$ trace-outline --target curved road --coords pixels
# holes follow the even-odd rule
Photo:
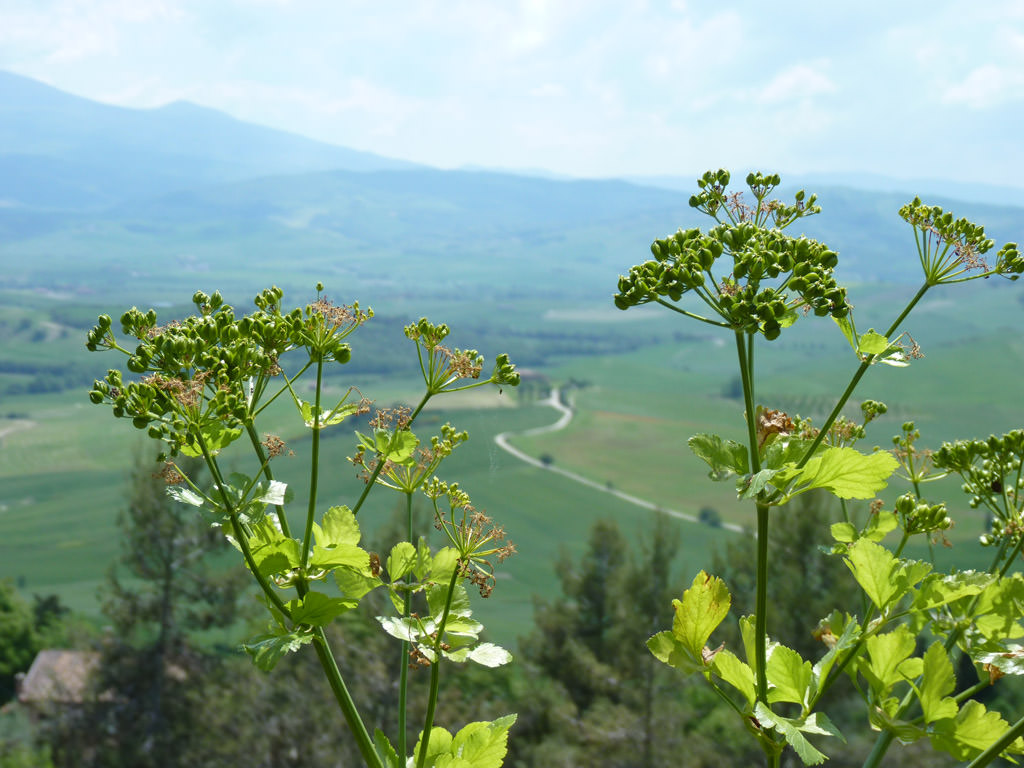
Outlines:
[[[539,404],[551,406],[560,412],[560,418],[552,424],[519,432],[504,432],[495,436],[494,441],[499,447],[522,461],[538,468],[556,473],[574,481],[602,492],[608,493],[628,503],[653,511],[662,512],[672,517],[691,523],[703,524],[698,518],[687,513],[663,507],[582,476],[552,464],[546,464],[514,447],[507,441],[511,437],[521,437],[537,435],[561,430],[568,426],[573,416],[573,410],[561,402],[558,388],[552,388],[551,394]],[[741,526],[724,522],[718,527],[740,533],[746,532]]]

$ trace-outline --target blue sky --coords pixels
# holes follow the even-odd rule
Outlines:
[[[793,172],[858,171],[906,178],[925,177],[1024,186],[1024,0],[856,2],[629,2],[625,0],[438,0],[0,0],[0,67],[103,102],[146,108],[183,98],[242,118],[326,141],[443,167],[471,165],[546,170],[578,176],[691,175],[713,166]]]

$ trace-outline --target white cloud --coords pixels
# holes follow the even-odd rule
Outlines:
[[[983,109],[1009,102],[1024,100],[1024,72],[1018,67],[1002,67],[991,64],[987,64],[975,68],[961,81],[948,87],[942,95],[942,101],[947,104],[962,104],[973,109]]]
[[[780,104],[804,100],[820,94],[835,92],[837,88],[833,81],[821,72],[819,66],[812,66],[805,64],[800,64],[788,68],[779,73],[765,86],[756,93],[755,100],[763,104]]]

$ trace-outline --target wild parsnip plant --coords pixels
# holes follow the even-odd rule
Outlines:
[[[706,172],[689,204],[716,220],[712,228],[681,230],[652,244],[653,258],[620,277],[615,302],[621,310],[649,302],[733,334],[744,399],[745,445],[710,433],[690,437],[689,448],[710,466],[712,480],[735,479],[738,497],[753,505],[757,523],[756,614],[738,619],[744,648],[708,647],[710,636],[730,611],[731,595],[722,580],[701,571],[675,605],[673,627],[652,637],[647,645],[656,658],[686,674],[699,674],[737,714],[763,748],[767,766],[779,766],[783,749],[791,746],[805,764],[820,764],[827,757],[816,743],[843,736],[818,706],[825,692],[842,679],[863,698],[869,723],[880,734],[863,766],[877,766],[895,738],[904,743],[928,739],[932,746],[974,766],[988,765],[997,755],[1024,754],[1024,719],[1012,725],[971,696],[1007,674],[1024,674],[1024,626],[1024,578],[1015,570],[1024,540],[1024,432],[944,445],[934,455],[915,448],[919,435],[912,422],[905,423],[892,451],[856,449],[866,423],[887,410],[881,402],[863,400],[857,421],[842,415],[861,379],[872,366],[905,366],[921,355],[912,339],[899,331],[911,310],[932,288],[996,275],[1016,281],[1024,265],[1015,243],[1005,244],[990,264],[984,259],[994,246],[981,227],[915,199],[898,213],[913,229],[924,280],[919,290],[884,332],[858,332],[846,292],[833,277],[838,255],[820,242],[785,232],[794,223],[821,210],[802,190],[789,205],[769,197],[780,181],[778,175],[749,174],[744,192],[728,192],[729,172]],[[842,558],[865,596],[859,615],[839,607],[812,629],[823,645],[821,658],[810,660],[769,638],[765,622],[772,605],[765,585],[771,562],[768,533],[772,515],[791,514],[785,504],[810,489],[824,489],[839,498],[846,519],[832,526],[833,555]],[[858,366],[822,425],[757,403],[755,352],[807,314],[831,318],[853,350]],[[925,499],[924,484],[950,472],[960,475],[973,505],[986,507],[994,524],[981,542],[995,551],[988,571],[937,572],[931,563],[902,557],[911,536],[938,537],[951,525],[945,505]],[[853,524],[846,501],[873,499],[896,472],[912,488],[889,509],[874,500],[865,525]],[[973,661],[979,679],[957,684],[953,665],[962,653]]]
[[[325,399],[324,369],[351,359],[349,339],[372,315],[372,310],[333,304],[317,285],[317,301],[284,313],[281,289],[269,288],[255,298],[256,311],[239,318],[218,292],[192,296],[197,312],[183,321],[158,325],[156,311],[127,310],[120,318],[121,342],[115,334],[110,316],[101,316],[87,339],[88,350],[112,350],[125,354],[127,373],[113,367],[90,391],[90,399],[164,444],[164,475],[173,498],[195,507],[230,539],[259,588],[270,618],[267,630],[243,644],[259,669],[270,670],[285,655],[311,643],[367,768],[499,768],[505,757],[508,731],[516,716],[469,724],[454,734],[434,725],[441,661],[472,662],[494,668],[512,659],[506,650],[478,639],[484,627],[472,617],[466,581],[488,596],[493,586],[493,563],[513,553],[513,547],[457,483],[442,481],[436,474],[445,458],[469,437],[446,424],[435,437],[423,442],[411,429],[430,398],[487,385],[516,386],[520,378],[506,355],[499,355],[488,378],[481,379],[484,360],[475,350],[451,349],[443,344],[450,329],[423,319],[404,330],[416,351],[425,391],[414,409],[378,410],[369,421],[372,432],[358,433],[352,459],[366,482],[361,494],[347,504],[326,505],[319,495],[321,433],[371,409],[371,403],[352,387],[336,402]],[[371,734],[347,688],[323,629],[377,588],[387,591],[395,614],[377,617],[382,629],[401,643],[398,731],[391,739],[378,728]],[[286,449],[282,439],[259,431],[261,414],[280,397],[290,401],[310,436],[308,503],[301,511],[291,507],[292,490],[273,476],[272,460]],[[396,542],[385,558],[361,548],[358,517],[370,492],[384,486],[403,496],[408,520],[407,540]],[[411,754],[406,743],[407,671],[410,665],[431,668],[425,722]],[[412,524],[412,497],[421,493],[428,497],[447,546],[434,550]],[[202,458],[213,482],[208,489],[183,473],[174,458],[180,455]],[[228,463],[250,467],[249,474],[224,472]],[[425,610],[413,611],[412,599],[422,593]],[[311,376],[313,400],[303,400]]]

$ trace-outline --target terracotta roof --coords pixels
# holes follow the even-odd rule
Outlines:
[[[18,700],[23,703],[39,703],[52,702],[81,703],[85,698],[90,675],[99,666],[100,658],[97,652],[68,650],[47,649],[39,652],[19,687]]]

